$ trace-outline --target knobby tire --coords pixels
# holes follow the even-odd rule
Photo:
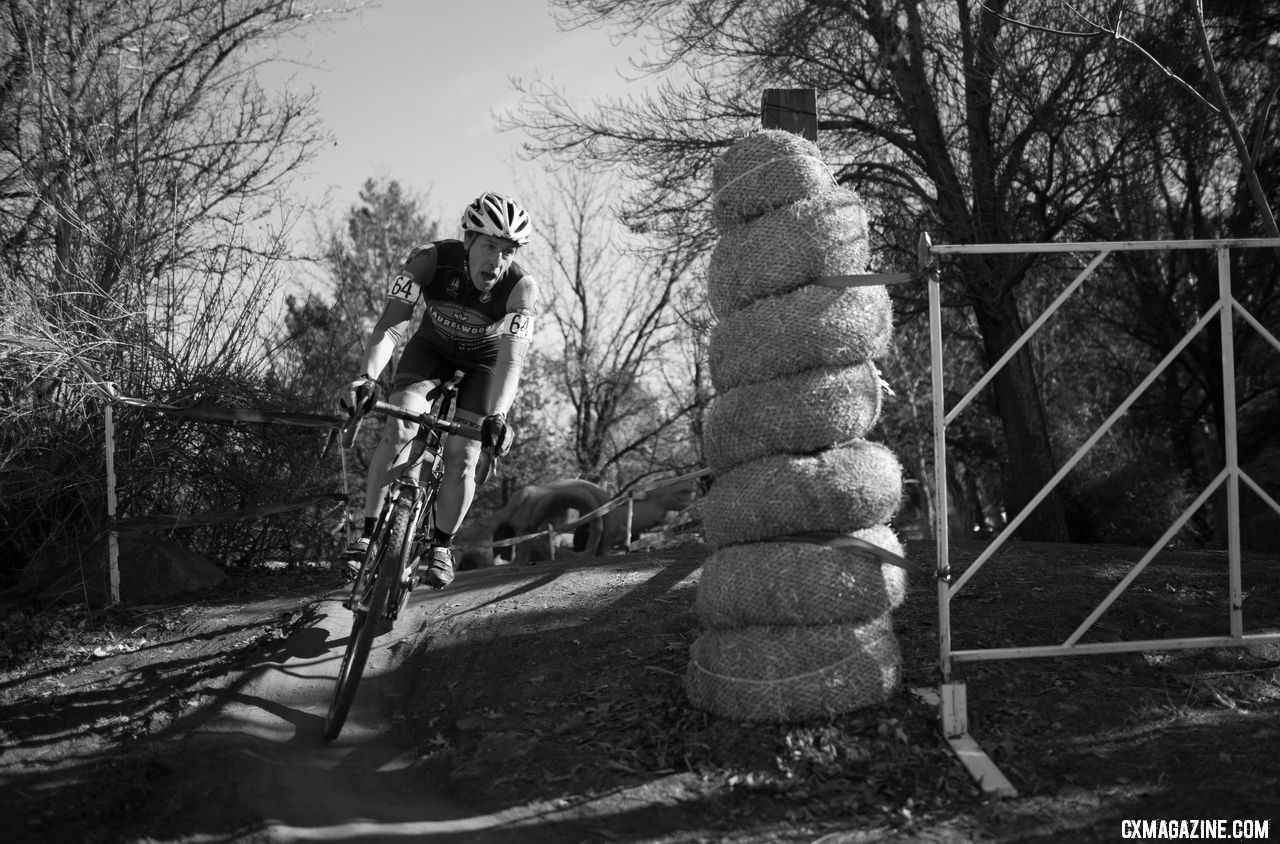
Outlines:
[[[376,557],[371,564],[375,573],[367,604],[367,612],[354,607],[351,630],[324,726],[324,740],[330,741],[336,738],[344,724],[357,689],[374,639],[381,621],[388,613],[388,602],[400,577],[402,557],[412,543],[411,525],[412,507],[408,500],[397,500],[389,517],[374,538]]]

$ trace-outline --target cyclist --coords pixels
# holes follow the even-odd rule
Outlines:
[[[527,212],[508,197],[486,191],[466,207],[461,218],[462,240],[436,240],[414,250],[393,282],[383,310],[366,343],[360,375],[348,387],[341,404],[351,412],[366,412],[377,395],[377,378],[390,360],[405,327],[410,323],[419,296],[425,301],[425,314],[396,365],[388,401],[413,412],[426,411],[444,383],[460,370],[465,373],[456,404],[455,420],[480,431],[480,441],[460,436],[447,438],[443,457],[444,471],[434,510],[435,532],[429,554],[418,566],[424,583],[439,590],[454,580],[453,539],[472,503],[482,462],[487,475],[488,457],[482,457],[482,448],[500,457],[508,451],[514,436],[505,417],[515,399],[539,304],[537,281],[513,260],[519,248],[530,242],[531,226]],[[410,444],[419,426],[388,417],[368,471],[362,535],[350,544],[340,559],[340,566],[351,576],[357,573],[370,540],[387,486],[408,460]]]

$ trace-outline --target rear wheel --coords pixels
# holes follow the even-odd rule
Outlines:
[[[400,561],[412,543],[411,528],[412,507],[410,501],[396,500],[390,515],[375,534],[352,596],[353,617],[351,630],[324,726],[324,740],[329,741],[337,737],[345,721],[362,675],[373,640],[388,609],[388,601],[400,577]]]

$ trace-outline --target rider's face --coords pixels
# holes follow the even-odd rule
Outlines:
[[[472,283],[480,290],[489,290],[511,265],[518,247],[514,241],[481,233],[476,237],[471,246],[468,254]]]

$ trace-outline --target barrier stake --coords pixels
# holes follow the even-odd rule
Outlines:
[[[556,557],[554,524],[548,522],[546,531],[549,553],[549,560],[554,561]]]
[[[114,460],[114,433],[113,402],[107,401],[105,409],[104,425],[106,480],[106,512],[108,529],[107,536],[107,547],[110,602],[114,606],[120,603],[120,586],[118,540],[116,525],[117,502]]]
[[[626,500],[625,508],[625,520],[624,553],[629,554],[632,549],[632,545],[631,541],[633,521],[634,501],[633,497],[628,496]]]

